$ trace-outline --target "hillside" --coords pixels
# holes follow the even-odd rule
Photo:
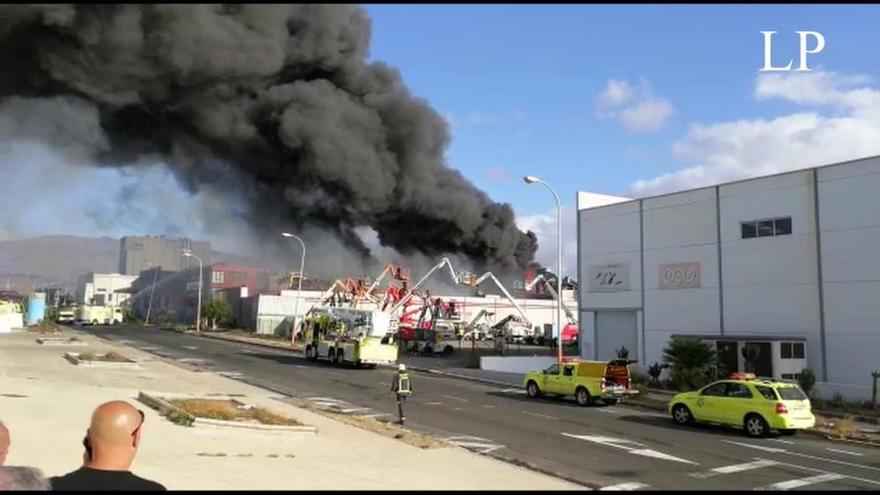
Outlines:
[[[91,271],[107,273],[118,271],[119,261],[119,239],[107,237],[52,236],[42,236],[27,239],[0,241],[0,291],[8,287],[24,293],[42,285],[62,285],[73,290],[77,277]],[[226,262],[242,264],[251,264],[247,258],[213,250],[212,255],[212,262]]]

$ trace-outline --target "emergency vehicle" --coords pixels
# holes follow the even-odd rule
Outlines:
[[[303,333],[306,358],[313,360],[324,359],[336,365],[352,364],[356,366],[365,365],[369,367],[375,367],[380,364],[393,364],[397,361],[398,349],[393,337],[396,330],[392,325],[391,317],[383,311],[356,308],[336,307],[315,307],[306,315]]]

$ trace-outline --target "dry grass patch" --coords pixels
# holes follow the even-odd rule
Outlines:
[[[124,363],[128,362],[133,363],[134,361],[119,353],[113,351],[103,354],[99,354],[91,352],[87,353],[82,353],[77,356],[78,360],[85,361],[120,362]]]
[[[54,322],[50,321],[46,319],[42,319],[37,325],[33,326],[27,327],[28,332],[43,334],[55,334],[62,333],[62,328]]]
[[[272,412],[262,407],[250,407],[233,400],[225,399],[172,399],[167,401],[192,417],[230,421],[249,421],[269,425],[298,426],[303,425],[299,421]],[[176,422],[176,418],[169,418]]]

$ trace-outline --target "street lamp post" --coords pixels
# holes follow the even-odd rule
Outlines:
[[[203,288],[203,263],[200,257],[191,251],[192,250],[185,249],[183,251],[184,256],[196,258],[199,263],[199,282],[198,291],[197,308],[196,331],[198,333],[200,332],[201,314],[202,286]]]
[[[550,185],[536,177],[532,176],[525,176],[524,181],[528,184],[541,184],[547,187],[553,195],[557,206],[557,241],[558,245],[557,254],[557,293],[558,297],[557,304],[557,320],[558,338],[557,342],[558,352],[558,362],[562,363],[563,357],[562,320],[562,299],[563,295],[562,286],[562,219],[561,203],[556,192]]]
[[[291,332],[291,343],[293,345],[296,334],[298,314],[298,310],[301,294],[302,281],[304,274],[304,262],[306,251],[305,244],[301,238],[293,234],[283,231],[282,236],[289,238],[295,238],[301,244],[302,250],[299,277],[297,296],[295,303],[293,328]]]

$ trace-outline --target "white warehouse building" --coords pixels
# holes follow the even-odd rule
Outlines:
[[[753,368],[759,375],[785,379],[796,378],[800,370],[808,366],[817,375],[817,393],[827,396],[838,392],[849,398],[870,398],[872,372],[880,367],[880,156],[635,200],[579,192],[577,217],[580,341],[583,358],[608,359],[623,345],[642,367],[662,360],[662,351],[672,336],[688,336],[715,343],[721,365],[732,371],[745,371],[742,350],[746,345],[759,350]]]

